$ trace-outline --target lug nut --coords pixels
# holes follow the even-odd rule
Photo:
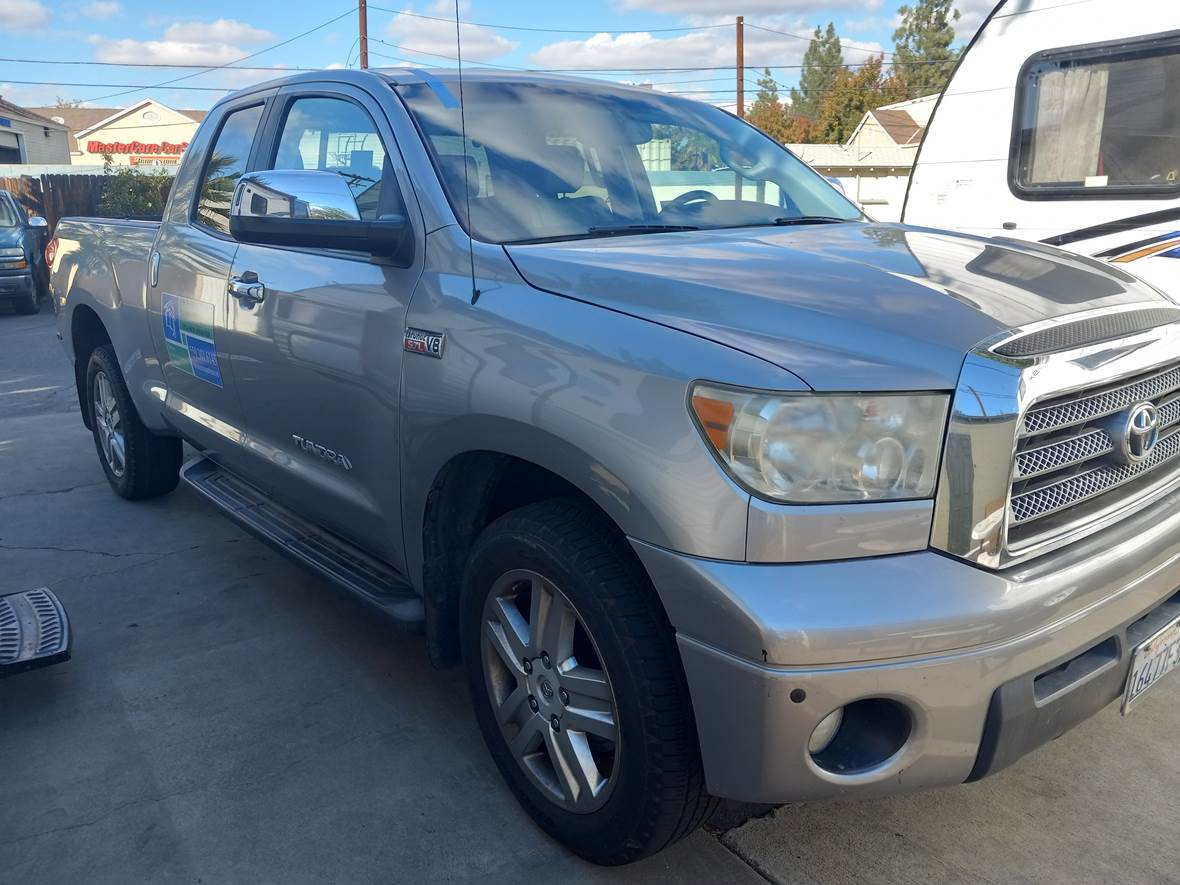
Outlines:
[[[561,701],[563,705],[568,705],[570,702],[570,698],[568,692],[563,688],[559,690],[559,694]]]
[[[528,698],[528,703],[531,710],[535,713],[537,712],[539,707],[538,702],[534,696],[530,695]]]
[[[560,720],[555,714],[551,719],[551,727],[554,732],[560,732]]]
[[[533,670],[532,661],[526,658],[523,661],[523,669],[526,674],[531,674]]]
[[[549,656],[546,651],[542,651],[541,658],[544,665],[547,668],[551,667],[551,661]]]

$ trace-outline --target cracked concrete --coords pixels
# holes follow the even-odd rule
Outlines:
[[[594,869],[561,850],[533,826],[506,790],[482,746],[459,671],[433,671],[421,639],[395,633],[360,606],[250,538],[184,488],[160,501],[134,504],[114,497],[103,481],[92,442],[75,412],[55,407],[73,396],[49,317],[0,317],[0,382],[21,373],[54,379],[62,394],[12,409],[0,395],[0,594],[48,584],[69,608],[75,634],[72,662],[0,682],[0,881],[70,883],[520,882],[785,883],[1179,883],[1180,760],[1173,737],[1180,731],[1180,677],[1167,681],[1127,720],[1112,708],[993,779],[978,784],[872,802],[833,802],[776,809],[739,808],[658,857],[626,869]],[[21,329],[21,347],[6,346],[12,329]]]

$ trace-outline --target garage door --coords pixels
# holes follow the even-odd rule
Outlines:
[[[16,133],[0,131],[0,164],[19,164],[21,160],[19,137]]]

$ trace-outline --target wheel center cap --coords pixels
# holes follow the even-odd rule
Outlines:
[[[539,681],[540,689],[542,694],[546,700],[551,700],[554,694],[554,690],[551,684],[547,678],[542,677]]]

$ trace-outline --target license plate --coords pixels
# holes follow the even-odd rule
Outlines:
[[[1163,628],[1133,652],[1130,674],[1125,691],[1122,707],[1122,715],[1127,715],[1135,703],[1153,686],[1180,664],[1180,618]]]

